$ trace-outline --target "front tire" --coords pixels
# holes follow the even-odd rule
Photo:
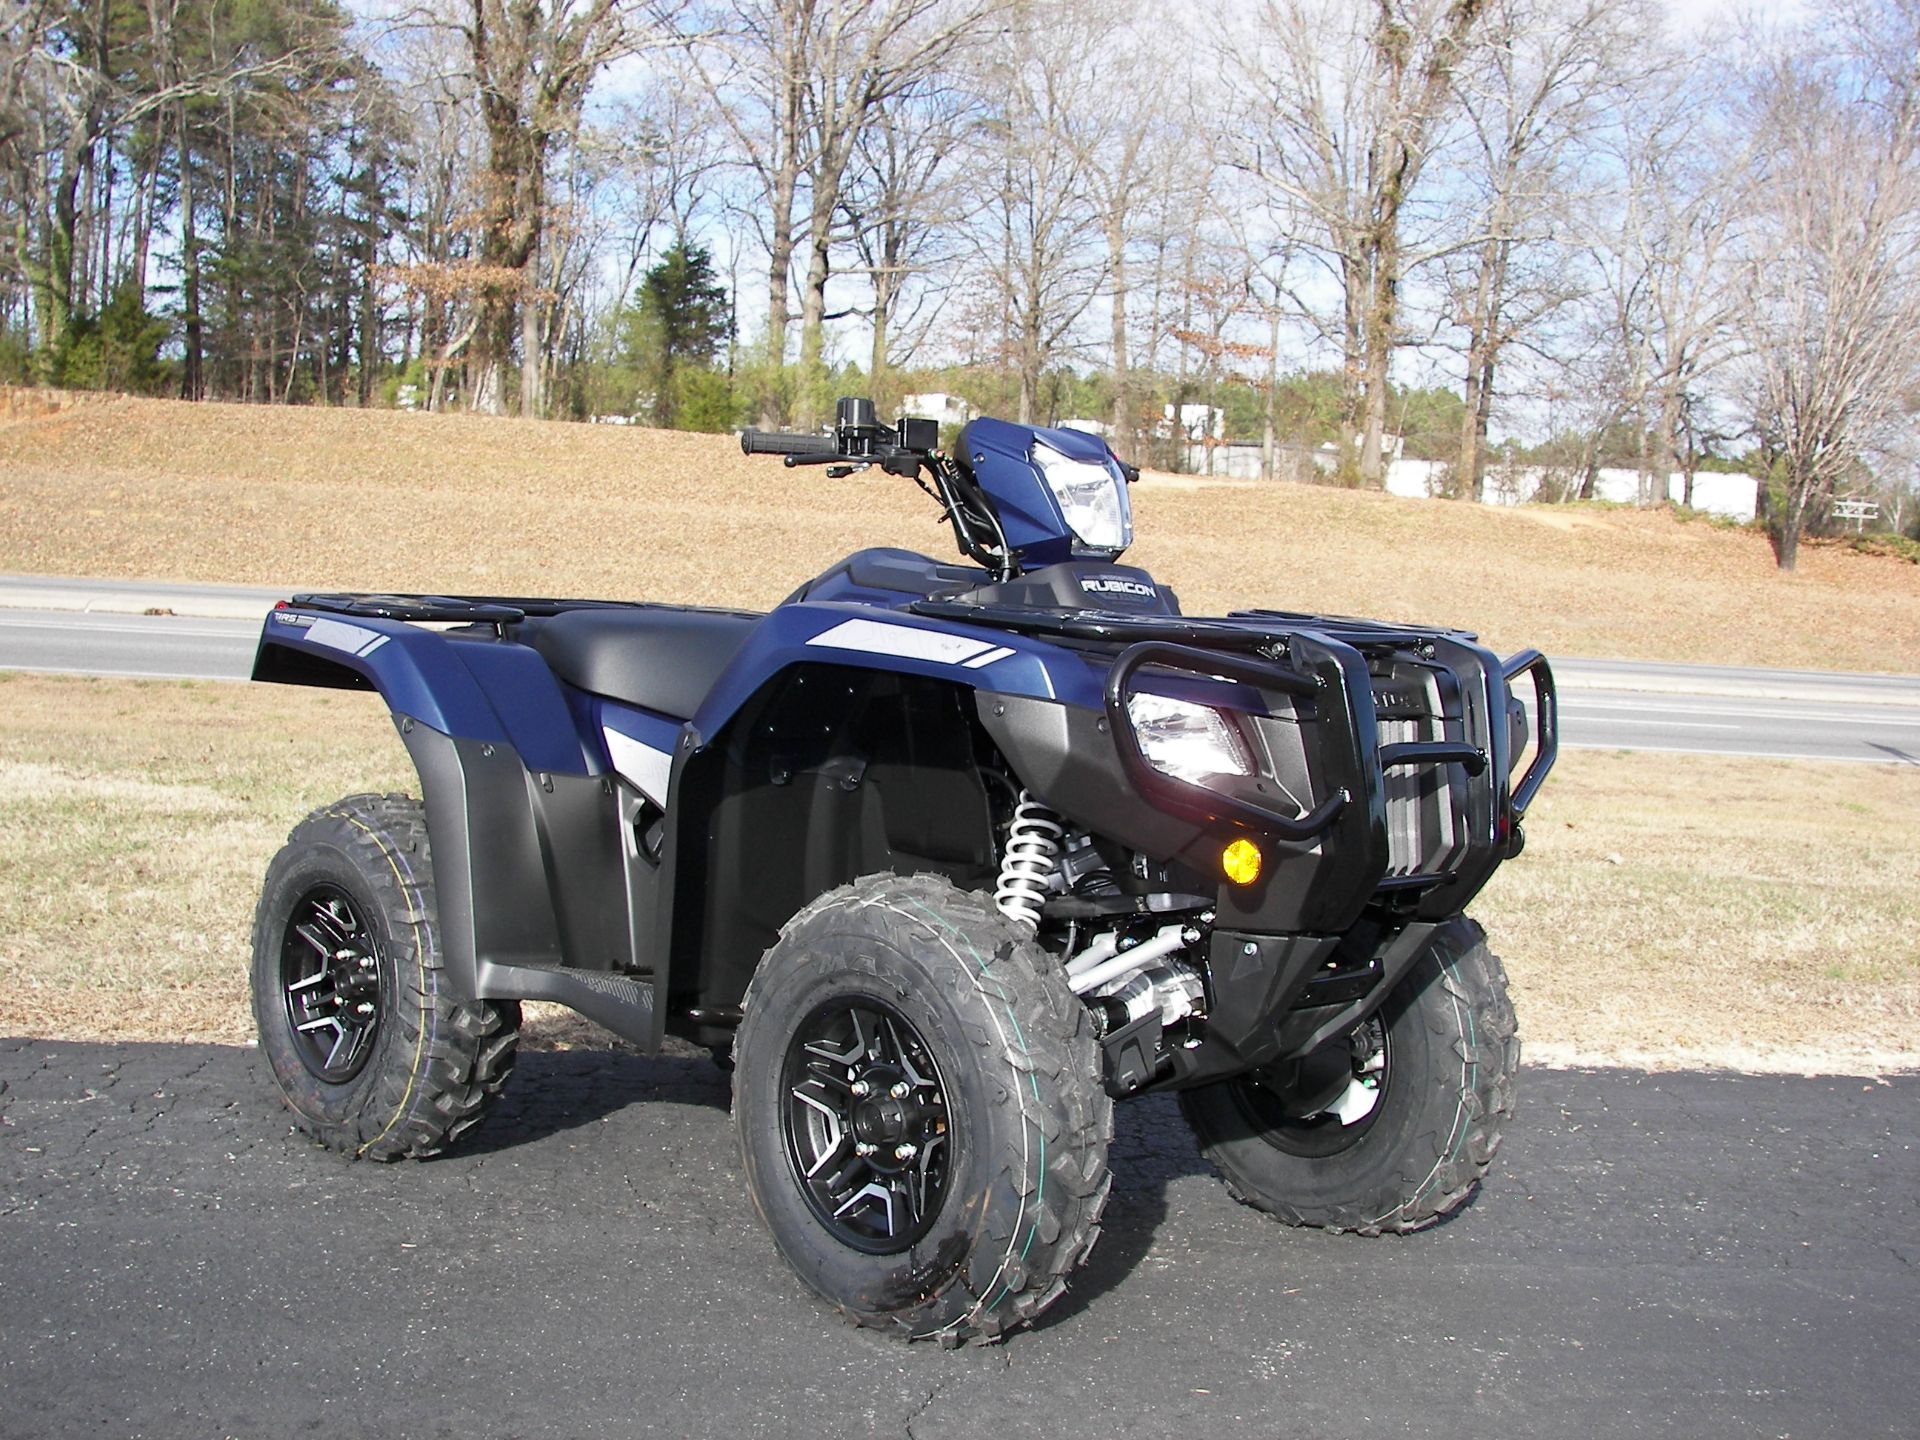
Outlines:
[[[1510,1115],[1520,1048],[1503,968],[1477,925],[1463,917],[1442,928],[1373,1019],[1330,1044],[1350,1056],[1352,1079],[1341,1106],[1302,1116],[1257,1075],[1237,1077],[1182,1093],[1182,1109],[1204,1152],[1238,1200],[1292,1224],[1373,1235],[1422,1229],[1465,1203],[1488,1171]]]
[[[747,994],[736,1044],[735,1119],[751,1194],[781,1253],[809,1286],[850,1321],[912,1338],[994,1336],[1033,1319],[1064,1291],[1067,1274],[1090,1252],[1108,1191],[1112,1106],[1102,1087],[1091,1020],[1052,960],[980,897],[933,876],[877,875],[826,894],[798,913],[763,959]]]
[[[481,1119],[511,1074],[521,1018],[518,1001],[458,1001],[449,996],[442,959],[425,817],[419,802],[397,796],[357,795],[312,813],[297,826],[269,866],[254,925],[251,991],[261,1050],[297,1126],[321,1142],[356,1158],[384,1160],[437,1154]]]

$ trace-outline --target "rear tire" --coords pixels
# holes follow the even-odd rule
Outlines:
[[[1477,925],[1463,917],[1442,928],[1375,1017],[1332,1045],[1351,1046],[1356,1086],[1379,1076],[1370,1108],[1356,1115],[1369,1098],[1356,1092],[1351,1124],[1329,1110],[1299,1120],[1285,1117],[1285,1102],[1250,1074],[1182,1093],[1181,1106],[1205,1153],[1237,1199],[1291,1224],[1375,1234],[1422,1229],[1465,1203],[1487,1173],[1513,1110],[1513,1084],[1520,1047],[1503,968]]]
[[[765,956],[747,993],[736,1045],[735,1119],[751,1194],[780,1251],[804,1281],[849,1321],[911,1338],[994,1336],[1033,1319],[1064,1291],[1067,1275],[1091,1251],[1108,1191],[1112,1104],[1103,1090],[1090,1018],[1054,962],[982,898],[936,877],[876,875],[829,893],[799,912]]]
[[[424,812],[417,800],[357,794],[311,814],[296,827],[269,867],[255,919],[250,989],[262,1052],[298,1127],[326,1145],[357,1158],[380,1160],[434,1155],[478,1122],[503,1088],[514,1064],[520,1021],[518,1001],[458,1001],[447,994]]]

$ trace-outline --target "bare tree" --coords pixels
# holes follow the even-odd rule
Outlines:
[[[558,148],[578,132],[584,100],[597,75],[618,55],[632,51],[639,37],[616,0],[457,0],[465,8],[456,26],[465,40],[487,143],[486,166],[480,177],[479,263],[485,278],[478,296],[479,313],[469,358],[469,405],[494,414],[505,410],[504,373],[513,351],[517,318],[521,352],[520,413],[533,417],[545,412],[543,351],[551,292],[541,284],[539,251],[548,219],[548,181]]]
[[[791,311],[790,290],[796,249],[807,256],[801,295],[801,388],[797,422],[809,429],[818,417],[817,379],[823,366],[827,289],[847,173],[862,135],[891,102],[942,69],[960,48],[979,38],[1010,0],[725,0],[692,13],[697,22],[685,32],[701,72],[760,187],[765,246],[769,258],[767,356],[773,366],[784,364]],[[779,396],[770,388],[762,397],[762,423],[778,421]]]
[[[1185,77],[1179,58],[1165,53],[1163,30],[1144,0],[1127,0],[1116,8],[1101,38],[1100,81],[1083,100],[1089,111],[1087,190],[1100,215],[1106,250],[1112,442],[1124,457],[1136,455],[1141,416],[1135,399],[1129,329],[1130,308],[1135,304],[1132,265],[1136,252],[1158,223],[1169,219],[1166,198],[1182,181],[1211,159],[1202,119],[1191,95],[1180,94]],[[1196,206],[1178,217],[1182,229],[1192,227]]]
[[[1384,484],[1388,372],[1401,334],[1402,287],[1412,272],[1463,241],[1457,234],[1424,246],[1409,230],[1423,173],[1457,104],[1453,77],[1468,59],[1487,0],[1376,0],[1365,8],[1339,0],[1263,0],[1242,34],[1227,33],[1220,41],[1236,94],[1232,162],[1260,181],[1281,215],[1277,228],[1294,237],[1320,273],[1292,287],[1302,311],[1340,351],[1344,381],[1343,468],[1369,486]],[[1331,310],[1316,294],[1328,280],[1336,298]]]
[[[983,113],[977,95],[950,82],[930,80],[893,98],[861,135],[842,200],[853,244],[871,288],[869,385],[874,395],[893,399],[889,377],[894,367],[910,361],[944,306],[962,241],[949,201]]]
[[[1556,220],[1564,219],[1566,193],[1576,185],[1580,142],[1619,100],[1631,103],[1630,74],[1637,71],[1654,26],[1643,5],[1620,5],[1614,0],[1493,0],[1473,62],[1455,77],[1468,132],[1463,180],[1478,200],[1465,219],[1474,241],[1444,263],[1452,296],[1450,320],[1463,333],[1465,410],[1453,481],[1456,494],[1483,496],[1488,432],[1504,352],[1524,340],[1579,292],[1563,247],[1555,243]]]
[[[1920,100],[1914,81],[1917,6],[1864,4],[1850,11],[1874,44],[1869,54],[1894,58],[1875,73],[1858,52],[1818,55],[1801,36],[1785,36],[1756,74],[1754,127],[1770,160],[1754,196],[1755,223],[1746,289],[1752,300],[1739,322],[1745,342],[1744,389],[1776,492],[1769,518],[1779,566],[1792,571],[1804,531],[1823,518],[1838,484],[1903,411],[1920,378],[1912,337],[1920,326]]]
[[[1031,424],[1039,417],[1042,374],[1069,348],[1076,328],[1107,278],[1107,257],[1093,216],[1092,161],[1099,124],[1083,102],[1099,83],[1101,7],[1067,0],[1026,5],[1020,25],[1010,28],[997,46],[992,73],[997,113],[981,128],[984,140],[977,166],[975,206],[982,222],[975,230],[976,260],[992,307],[999,314],[1004,356],[1018,380],[1018,420]]]

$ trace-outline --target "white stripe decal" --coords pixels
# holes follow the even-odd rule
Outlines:
[[[1011,656],[1015,653],[1010,647],[997,647],[985,654],[965,662],[965,668],[979,669]]]
[[[656,749],[610,728],[603,726],[603,737],[616,770],[656,805],[664,808],[669,785],[672,758],[670,753]]]
[[[372,643],[383,638],[376,631],[330,618],[320,618],[304,631],[305,638],[316,644],[358,655],[373,647]]]
[[[860,619],[847,621],[811,639],[809,645],[948,664],[962,664],[993,648],[985,643],[932,630]]]

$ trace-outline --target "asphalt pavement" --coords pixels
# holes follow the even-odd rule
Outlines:
[[[1530,1070],[1492,1181],[1468,1209],[1424,1235],[1373,1240],[1287,1229],[1235,1203],[1207,1171],[1168,1099],[1120,1107],[1113,1198],[1095,1256],[1037,1330],[951,1353],[854,1330],[823,1311],[784,1267],[747,1201],[732,1142],[726,1078],[706,1060],[583,1051],[527,1054],[499,1109],[449,1158],[387,1166],[348,1162],[291,1132],[255,1051],[227,1048],[0,1040],[0,1428],[7,1437],[806,1436],[1020,1437],[1209,1436],[1913,1436],[1920,1403],[1913,1324],[1920,1295],[1920,1152],[1914,1121],[1920,1081]]]

